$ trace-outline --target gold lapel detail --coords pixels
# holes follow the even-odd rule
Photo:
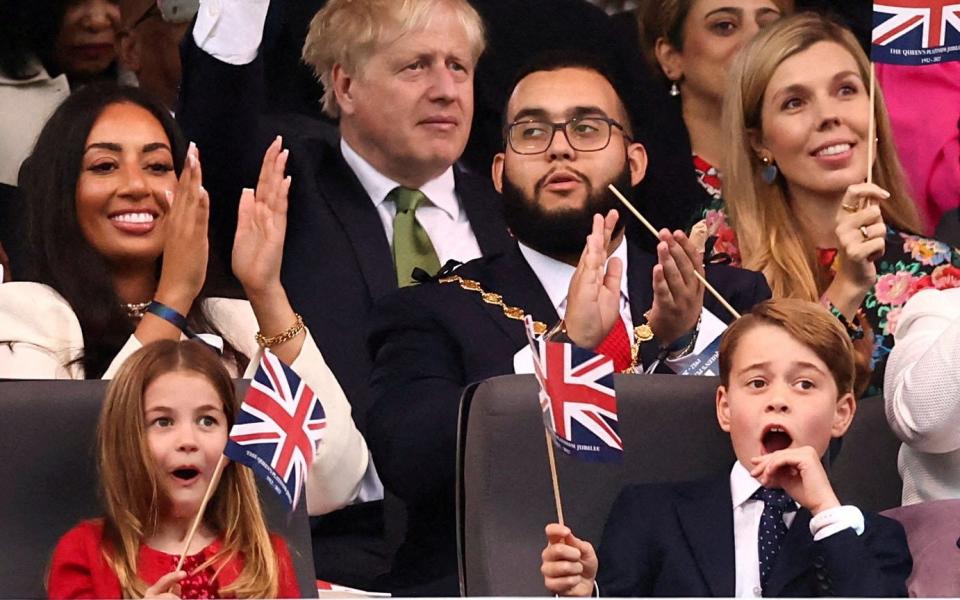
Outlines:
[[[440,284],[458,283],[463,290],[478,292],[485,303],[500,307],[503,313],[507,318],[521,321],[525,318],[526,314],[523,309],[507,305],[500,294],[485,291],[477,281],[463,278],[458,275],[450,275],[439,279]],[[548,328],[546,324],[535,320],[533,323],[534,332],[538,335],[542,335],[546,332]]]

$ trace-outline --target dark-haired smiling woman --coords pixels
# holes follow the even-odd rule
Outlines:
[[[153,341],[202,334],[205,341],[223,348],[223,360],[234,375],[252,372],[264,346],[293,368],[321,396],[329,425],[306,484],[309,513],[318,515],[353,501],[370,458],[365,443],[354,425],[347,400],[299,316],[292,310],[279,278],[285,232],[287,195],[291,180],[283,176],[287,157],[278,139],[266,152],[256,191],[246,189],[241,197],[232,265],[249,301],[204,296],[203,290],[207,266],[207,225],[209,206],[196,147],[188,148],[166,109],[135,89],[103,85],[85,87],[65,101],[46,124],[21,178],[29,217],[34,280],[0,285],[0,378],[110,378],[132,352]]]

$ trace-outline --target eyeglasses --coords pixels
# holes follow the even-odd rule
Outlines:
[[[160,17],[164,22],[172,24],[180,24],[190,22],[196,15],[199,9],[199,0],[157,0],[138,18],[130,28],[131,30],[136,28],[148,19],[154,16]]]
[[[586,152],[601,151],[609,145],[613,127],[619,129],[626,140],[633,141],[623,126],[615,120],[605,117],[576,117],[567,121],[558,123],[536,120],[523,120],[512,123],[507,126],[505,134],[510,147],[515,153],[526,155],[543,153],[550,147],[557,131],[561,130],[570,146],[577,151]]]

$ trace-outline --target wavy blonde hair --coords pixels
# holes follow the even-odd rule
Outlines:
[[[761,112],[766,89],[777,67],[786,60],[819,42],[834,42],[846,49],[856,61],[863,82],[869,82],[869,62],[852,32],[828,18],[812,13],[803,13],[780,20],[761,31],[739,54],[732,68],[723,107],[723,131],[730,148],[723,169],[723,194],[730,219],[737,236],[744,267],[762,272],[766,276],[775,297],[792,297],[818,301],[826,286],[816,267],[816,248],[799,229],[782,176],[774,185],[765,184],[760,177],[762,163],[750,144],[750,131],[762,131]],[[876,127],[879,140],[874,182],[892,194],[879,205],[885,222],[903,231],[918,231],[919,220],[897,157],[884,100],[878,87],[876,94]]]
[[[325,89],[321,101],[323,112],[334,118],[340,117],[340,109],[333,88],[332,72],[335,65],[340,64],[346,72],[355,77],[360,74],[365,63],[380,45],[393,41],[386,38],[386,32],[391,32],[396,39],[427,25],[436,8],[440,5],[450,6],[466,33],[475,63],[485,48],[485,36],[483,22],[476,10],[465,0],[330,0],[311,20],[302,51],[302,61],[311,67]]]
[[[159,477],[146,440],[144,417],[144,393],[150,383],[165,373],[187,371],[201,375],[213,386],[221,400],[229,427],[234,423],[239,404],[229,375],[215,354],[198,342],[163,340],[147,345],[128,358],[108,387],[97,431],[98,465],[105,508],[103,544],[104,556],[118,577],[124,597],[142,598],[148,586],[137,574],[137,561],[142,540],[156,530],[160,522],[160,490]],[[218,487],[206,509],[205,521],[222,537],[223,548],[197,569],[204,569],[211,565],[223,566],[235,557],[242,557],[243,567],[235,581],[220,591],[239,598],[268,598],[277,596],[279,587],[278,559],[271,543],[252,472],[231,462],[224,469]]]

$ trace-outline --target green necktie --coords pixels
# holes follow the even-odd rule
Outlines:
[[[396,213],[393,223],[393,251],[398,283],[401,288],[415,283],[411,275],[414,269],[419,267],[431,275],[436,274],[440,268],[439,259],[427,233],[416,219],[416,209],[427,198],[420,190],[398,187],[390,192],[388,198],[393,199],[396,206]]]

